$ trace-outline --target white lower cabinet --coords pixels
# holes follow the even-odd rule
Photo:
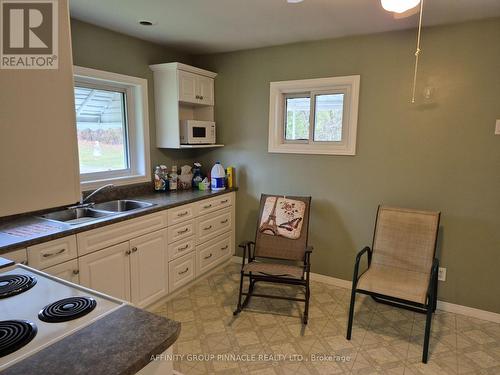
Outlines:
[[[169,293],[175,290],[189,282],[195,278],[195,252],[190,253],[185,255],[170,262],[169,265]]]
[[[81,285],[121,299],[129,301],[139,307],[143,307],[159,299],[168,293],[168,263],[167,230],[163,229],[92,253],[79,258],[80,279]]]
[[[211,269],[217,264],[228,258],[229,255],[232,254],[232,236],[230,231],[216,238],[196,247],[196,265],[197,267],[196,272],[197,276],[202,274]]]
[[[21,263],[29,259],[29,265],[60,278],[130,302],[139,307],[145,307],[150,305],[231,257],[234,252],[234,192],[212,198],[118,223],[69,236],[8,253],[3,256]]]
[[[53,266],[43,269],[43,273],[44,272],[48,274],[79,285],[79,273],[78,260],[74,259],[69,261]]]
[[[17,249],[19,250],[14,250],[7,253],[1,255],[3,258],[16,262],[16,263],[27,264],[27,250],[25,249]]]
[[[130,281],[130,246],[128,241],[92,253],[79,258],[78,261],[80,273],[80,284],[87,287],[112,296],[121,299],[130,301],[130,292],[131,288]]]
[[[131,299],[132,303],[140,307],[146,306],[162,297],[168,293],[168,266],[167,229],[155,232],[130,240],[131,255],[130,259],[131,281]]]

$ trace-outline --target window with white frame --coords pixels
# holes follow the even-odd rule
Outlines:
[[[268,152],[285,153],[348,155],[355,155],[360,76],[334,77],[315,79],[275,82],[271,82],[270,87],[269,147]]]
[[[81,183],[84,188],[93,188],[109,182],[119,185],[150,181],[149,138],[147,83],[145,79],[81,67],[74,67],[75,88],[74,93]]]

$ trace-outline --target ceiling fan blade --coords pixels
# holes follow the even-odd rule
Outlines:
[[[398,13],[394,12],[393,15],[394,19],[402,19],[407,18],[419,13],[420,6],[418,5],[402,13]]]

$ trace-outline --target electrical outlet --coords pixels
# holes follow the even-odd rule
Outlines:
[[[495,135],[500,135],[500,120],[498,119],[496,120]]]
[[[446,268],[442,267],[439,267],[438,274],[438,280],[441,281],[446,281]]]

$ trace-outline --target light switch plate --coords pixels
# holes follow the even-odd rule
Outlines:
[[[438,280],[441,281],[446,281],[446,268],[442,267],[439,267],[438,274]]]
[[[498,119],[496,120],[495,135],[500,135],[500,120]]]

